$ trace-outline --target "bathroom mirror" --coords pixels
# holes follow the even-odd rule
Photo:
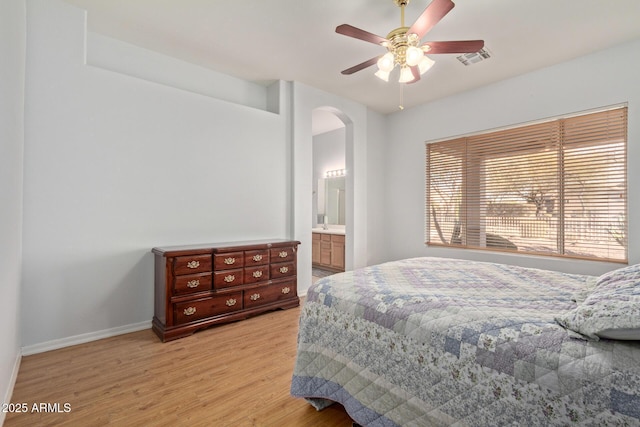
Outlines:
[[[345,204],[345,199],[346,195],[345,190],[345,177],[331,177],[318,180],[318,223],[321,224],[325,223],[329,225],[345,225]],[[326,222],[324,222],[324,217],[326,217]]]

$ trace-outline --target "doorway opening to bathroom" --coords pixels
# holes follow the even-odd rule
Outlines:
[[[312,284],[321,278],[345,270],[346,210],[347,202],[346,177],[348,173],[346,162],[346,128],[342,120],[330,109],[318,108],[312,112],[313,157],[312,246]]]

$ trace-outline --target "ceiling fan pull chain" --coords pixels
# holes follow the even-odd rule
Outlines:
[[[403,92],[404,84],[401,83],[400,86],[400,102],[399,109],[402,110],[404,109],[403,103]]]

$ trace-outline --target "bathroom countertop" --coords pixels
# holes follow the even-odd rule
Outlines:
[[[345,229],[341,228],[331,228],[325,229],[321,227],[316,227],[318,228],[312,228],[312,232],[315,233],[332,234],[345,235]]]

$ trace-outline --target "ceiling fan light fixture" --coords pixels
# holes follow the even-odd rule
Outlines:
[[[377,65],[380,71],[385,72],[386,72],[388,77],[388,73],[392,71],[395,65],[395,60],[394,56],[391,52],[387,52],[386,54],[381,57],[380,58],[377,62]]]
[[[423,55],[423,56],[419,63],[418,62],[418,67],[421,75],[423,74],[431,68],[435,63],[435,61],[425,55]]]
[[[400,74],[399,83],[407,83],[413,81],[415,78],[412,73],[411,68],[407,66],[402,66]]]
[[[409,46],[406,50],[406,64],[410,66],[414,66],[419,64],[424,56],[423,50],[415,46]]]
[[[436,62],[425,54],[444,54],[470,52],[479,52],[484,46],[484,40],[438,41],[421,43],[422,38],[455,6],[452,0],[430,0],[429,4],[411,26],[405,26],[405,7],[411,0],[393,0],[396,5],[401,8],[400,27],[393,29],[385,38],[347,24],[343,24],[336,27],[336,33],[358,39],[384,47],[388,51],[384,55],[375,57],[342,71],[343,75],[350,75],[373,65],[377,64],[378,70],[374,75],[386,82],[397,65],[400,71],[399,83],[412,84],[421,80],[421,76],[429,70]],[[400,84],[400,109],[403,109],[403,91],[404,85]],[[457,57],[463,62],[463,57]]]
[[[387,82],[389,81],[389,77],[390,73],[389,71],[378,70],[374,75],[384,81]]]

